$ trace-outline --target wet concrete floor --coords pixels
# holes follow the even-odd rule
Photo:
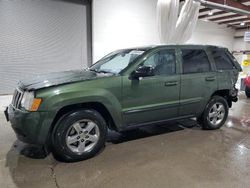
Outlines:
[[[17,140],[9,124],[5,121],[3,113],[0,111],[0,188],[56,188],[101,187],[105,188],[136,187],[209,187],[213,188],[218,187],[250,187],[250,99],[246,99],[245,95],[241,95],[238,103],[234,104],[230,112],[228,120],[222,129],[213,131],[204,131],[195,123],[191,121],[167,124],[162,126],[150,126],[136,130],[127,132],[121,135],[110,132],[106,148],[96,157],[85,161],[74,163],[64,163],[56,161],[52,155],[39,159],[39,153],[32,154],[30,147]]]

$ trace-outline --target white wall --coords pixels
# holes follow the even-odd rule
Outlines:
[[[233,48],[235,51],[250,50],[250,42],[246,42],[245,43],[244,38],[238,38],[234,39],[234,44]],[[235,34],[235,36],[244,36],[245,32],[246,31],[237,31]]]
[[[248,50],[249,52],[250,48],[250,42],[246,42],[245,43],[244,38],[237,38],[235,39],[234,40],[234,45],[233,47],[234,51],[238,51],[239,53],[239,51]],[[235,55],[235,56],[239,63],[241,63],[244,61],[242,60],[248,59],[247,55],[240,53],[236,54]],[[240,75],[240,78],[244,78],[250,71],[250,67],[248,65],[247,67],[243,66],[242,65],[243,71]],[[246,31],[237,31],[236,33],[235,31],[235,36],[244,36],[245,32]]]
[[[234,35],[235,31],[224,26],[225,25],[221,25],[215,24],[217,23],[203,21],[199,20],[197,24],[196,28],[191,38],[187,43],[200,44],[207,44],[221,46],[229,48],[229,50],[233,50],[234,39]]]
[[[238,51],[247,50],[246,47],[247,47],[247,43],[243,41],[245,40],[242,38],[236,38],[235,40],[234,38],[234,43],[233,50]],[[250,48],[248,49],[249,51],[250,49]]]
[[[158,38],[156,22],[156,8],[157,0],[94,0],[93,3],[93,56],[94,62],[100,58],[104,55],[112,51],[117,49],[138,46],[146,45],[157,44],[159,39]]]
[[[93,59],[95,61],[113,50],[122,48],[146,45],[159,44],[159,40],[156,21],[156,10],[157,0],[93,0]],[[234,30],[209,22],[199,21],[196,29],[192,37],[187,43],[204,44],[208,44],[224,46],[232,50],[233,48],[233,42]]]

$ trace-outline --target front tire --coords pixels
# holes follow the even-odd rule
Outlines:
[[[247,85],[245,88],[245,93],[248,99],[249,97],[250,99],[250,89]]]
[[[107,131],[107,127],[106,122],[99,112],[91,109],[84,109],[82,110],[74,111],[67,114],[62,117],[58,122],[56,126],[56,131],[55,129],[52,142],[53,148],[53,153],[55,157],[66,162],[72,162],[89,159],[94,156],[104,147],[106,139]]]
[[[220,96],[213,96],[207,105],[203,113],[200,117],[197,118],[198,121],[201,125],[203,129],[210,130],[218,129],[223,126],[228,116],[229,107],[227,102],[226,99]]]

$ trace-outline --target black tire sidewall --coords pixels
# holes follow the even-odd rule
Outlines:
[[[227,120],[228,114],[229,109],[228,104],[225,98],[219,96],[215,96],[211,98],[211,99],[207,105],[205,109],[203,114],[203,118],[202,118],[203,120],[202,125],[204,129],[212,130],[217,129],[218,129],[222,126],[223,126],[226,120]],[[212,106],[216,103],[218,102],[220,103],[224,106],[225,110],[225,115],[223,119],[220,124],[216,125],[216,126],[210,123],[210,122],[207,117],[208,117],[209,113],[210,110]]]
[[[246,95],[249,99],[250,97],[250,88],[247,86],[246,85],[245,92]]]
[[[106,139],[107,132],[107,128],[106,123],[103,117],[97,111],[88,109],[84,109],[82,110],[72,111],[61,118],[58,122],[56,126],[56,128],[54,132],[52,144],[53,146],[53,150],[55,153],[55,155],[65,162],[72,162],[76,161],[83,160],[93,157],[95,155],[104,147]],[[68,147],[66,143],[66,135],[68,130],[71,126],[74,123],[82,119],[89,119],[93,121],[97,124],[98,127],[100,132],[100,136],[98,141],[92,150],[89,151],[80,155],[71,151]]]

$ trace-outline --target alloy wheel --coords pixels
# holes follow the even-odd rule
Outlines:
[[[66,142],[67,146],[71,151],[75,153],[80,154],[91,151],[97,143],[99,139],[100,135],[100,131],[99,128],[95,122],[91,120],[87,119],[83,119],[83,120],[78,121],[71,125],[68,130],[66,136]]]
[[[210,108],[208,116],[208,120],[212,125],[216,126],[220,124],[223,120],[225,116],[225,108],[223,104],[219,102],[216,103]]]

